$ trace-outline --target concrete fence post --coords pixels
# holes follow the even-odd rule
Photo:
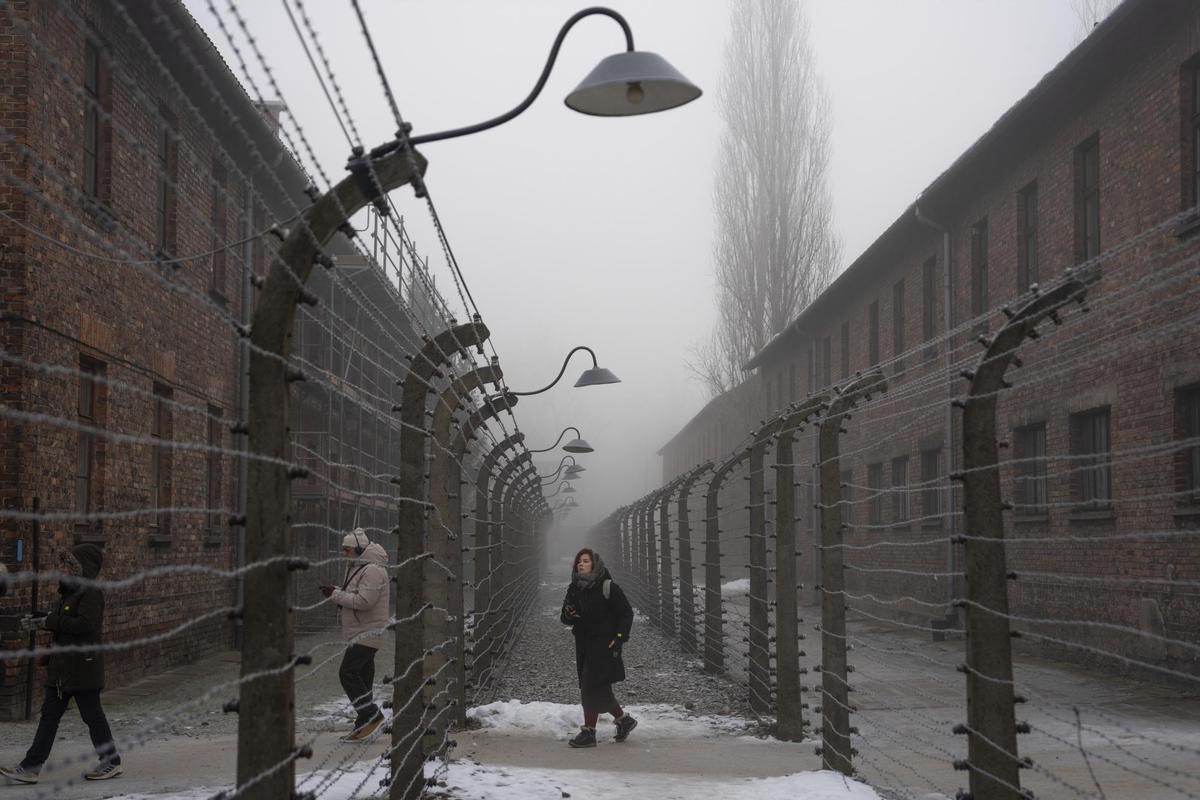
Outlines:
[[[395,626],[395,667],[393,682],[392,762],[389,795],[393,800],[410,800],[419,796],[424,784],[420,777],[425,754],[419,743],[425,732],[427,713],[423,703],[412,699],[421,696],[426,686],[426,675],[413,665],[422,664],[425,652],[424,615],[432,606],[421,594],[425,590],[423,569],[433,543],[429,528],[430,467],[427,460],[431,435],[425,426],[430,384],[435,372],[449,369],[449,355],[459,352],[461,342],[487,340],[488,332],[484,324],[476,322],[448,329],[426,343],[412,361],[402,384],[401,418],[406,423],[400,446],[400,473],[395,480],[401,497],[397,528],[397,563],[417,566],[397,575],[396,618],[401,621]]]
[[[425,599],[435,607],[425,624],[425,673],[427,677],[442,676],[434,685],[426,687],[425,700],[433,713],[432,744],[440,751],[448,729],[454,724],[465,726],[465,709],[458,698],[465,698],[465,668],[462,530],[458,499],[461,492],[462,465],[454,457],[451,439],[451,423],[455,412],[471,401],[473,391],[490,382],[498,389],[503,373],[498,365],[472,368],[452,380],[438,398],[432,410],[429,493],[430,504],[427,515],[427,549],[434,563],[426,569]],[[479,346],[483,341],[456,340],[454,353],[470,358],[466,348]]]
[[[671,494],[680,481],[677,480],[661,491],[658,497],[659,515],[659,552],[660,556],[659,585],[659,600],[658,604],[660,621],[659,627],[667,636],[676,636],[674,587],[672,557],[672,550],[670,542],[669,505]]]
[[[304,286],[315,263],[331,264],[321,249],[350,218],[375,198],[353,174],[339,182],[309,207],[284,240],[266,278],[247,333],[253,345],[249,363],[248,449],[254,456],[247,469],[248,499],[245,519],[247,564],[276,560],[256,570],[247,584],[242,609],[243,631],[238,730],[237,782],[247,800],[272,800],[289,797],[294,788],[295,761],[308,753],[295,747],[294,689],[294,622],[290,607],[290,570],[299,563],[286,560],[291,551],[290,480],[304,476],[303,469],[286,466],[291,460],[289,429],[290,383],[304,376],[287,363],[298,303],[314,300]],[[386,192],[408,183],[425,170],[425,159],[418,153],[404,149],[371,160],[378,190]]]
[[[721,558],[719,492],[729,473],[746,457],[748,451],[744,450],[719,464],[709,481],[706,492],[705,547],[705,576],[704,659],[706,671],[719,673],[725,671],[723,616]]]
[[[836,394],[820,423],[818,454],[819,459],[822,566],[820,591],[822,612],[822,689],[822,744],[818,749],[824,769],[836,770],[846,775],[853,775],[848,676],[847,661],[847,640],[842,523],[839,437],[842,433],[842,421],[861,398],[886,390],[886,382],[879,373],[872,373],[855,379]]]
[[[752,710],[760,714],[769,713],[773,705],[771,682],[771,642],[769,603],[770,581],[766,527],[764,473],[765,452],[780,424],[780,418],[775,418],[765,424],[754,434],[748,457],[748,495],[749,527],[746,536],[748,540],[749,563],[745,565],[749,572],[750,588],[747,633],[749,672],[748,676],[749,702]]]
[[[965,535],[958,537],[965,549],[966,598],[955,602],[966,608],[966,626],[967,724],[954,729],[968,736],[968,759],[954,766],[969,770],[970,796],[975,800],[1024,800],[1029,794],[1020,789],[1020,763],[1018,754],[1008,597],[1009,576],[1004,541],[1003,503],[1000,486],[996,416],[998,393],[1009,385],[1003,377],[1025,337],[1036,337],[1036,325],[1048,318],[1057,323],[1059,309],[1073,301],[1082,303],[1087,285],[1100,277],[1096,268],[1071,273],[1050,291],[1038,295],[1010,317],[993,340],[981,337],[986,350],[975,370],[962,373],[970,382],[970,392],[963,406],[963,439],[964,473],[954,476],[964,482]]]
[[[683,480],[677,500],[677,520],[680,586],[679,617],[680,640],[682,649],[686,652],[696,652],[698,648],[698,640],[696,626],[695,587],[694,570],[689,512],[689,497],[696,481],[713,466],[711,462],[692,469]]]
[[[777,593],[776,600],[776,667],[777,685],[776,694],[777,738],[789,741],[801,741],[804,737],[805,722],[803,712],[807,705],[802,702],[801,669],[799,659],[805,655],[798,644],[805,637],[799,632],[798,595],[801,586],[798,580],[797,563],[794,450],[794,433],[811,417],[824,408],[827,402],[826,395],[818,395],[790,407],[781,421],[775,444],[775,525]]]

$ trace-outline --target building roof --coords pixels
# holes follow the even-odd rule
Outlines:
[[[932,229],[917,219],[918,210],[943,209],[955,191],[959,190],[968,175],[993,164],[995,155],[1011,145],[1014,138],[1025,142],[1030,128],[1043,126],[1046,106],[1064,92],[1070,93],[1094,87],[1096,72],[1105,73],[1114,68],[1114,54],[1127,46],[1124,36],[1126,20],[1143,11],[1161,15],[1166,6],[1187,7],[1189,0],[1124,0],[1101,23],[927,187],[881,235],[784,329],[743,365],[743,370],[752,370],[788,351],[795,341],[811,336],[808,331],[822,314],[836,308],[839,302],[871,279],[871,267],[878,264],[882,254],[894,252],[895,244],[910,237],[932,235]]]

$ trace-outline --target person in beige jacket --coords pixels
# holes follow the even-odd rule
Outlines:
[[[373,701],[373,689],[376,651],[381,646],[389,619],[390,577],[387,568],[388,556],[380,544],[372,543],[360,527],[343,537],[342,554],[351,561],[341,588],[330,585],[320,586],[322,593],[338,606],[343,634],[348,644],[339,671],[340,682],[356,711],[356,720],[353,731],[345,737],[345,741],[361,741],[370,736],[385,721],[382,713]]]

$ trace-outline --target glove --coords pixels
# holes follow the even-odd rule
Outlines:
[[[46,616],[41,616],[25,615],[20,620],[19,624],[21,629],[27,631],[36,631],[42,629],[46,623]]]
[[[336,588],[332,585],[323,584],[318,587],[321,592],[326,598],[330,597],[335,589]]]

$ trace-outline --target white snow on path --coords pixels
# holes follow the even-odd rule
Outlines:
[[[559,800],[567,796],[575,798],[604,798],[608,800],[694,800],[698,798],[719,798],[729,800],[881,800],[870,787],[830,771],[806,772],[777,777],[748,779],[727,779],[680,774],[568,769],[558,770],[484,766],[461,761],[450,763],[437,787],[429,790],[431,796],[465,800]]]
[[[727,779],[677,774],[567,769],[557,770],[486,766],[467,761],[453,761],[446,764],[434,762],[426,764],[426,776],[439,778],[439,785],[426,790],[429,796],[458,800],[560,800],[564,797],[602,797],[606,800],[643,800],[649,796],[659,800],[688,800],[718,797],[724,800],[879,800],[879,796],[867,786],[830,771],[805,772],[776,777],[748,779]],[[300,776],[307,786],[322,785],[321,800],[345,800],[376,796],[384,769],[376,761],[356,763],[335,778],[323,773]],[[196,788],[182,793],[125,795],[123,800],[206,800],[218,792],[218,788]]]
[[[515,732],[558,738],[577,732],[582,721],[579,706],[538,701],[507,700],[472,708],[467,711],[468,719],[477,721],[481,728],[501,732]],[[647,704],[643,705],[626,705],[625,709],[639,721],[639,732],[652,733],[655,738],[681,739],[714,737],[724,735],[746,735],[756,724],[751,720],[733,716],[696,715],[678,706],[666,704]],[[600,718],[602,724],[612,718],[604,713]]]
[[[723,598],[730,598],[749,595],[750,589],[750,578],[742,578],[725,583],[721,585],[721,594]]]

